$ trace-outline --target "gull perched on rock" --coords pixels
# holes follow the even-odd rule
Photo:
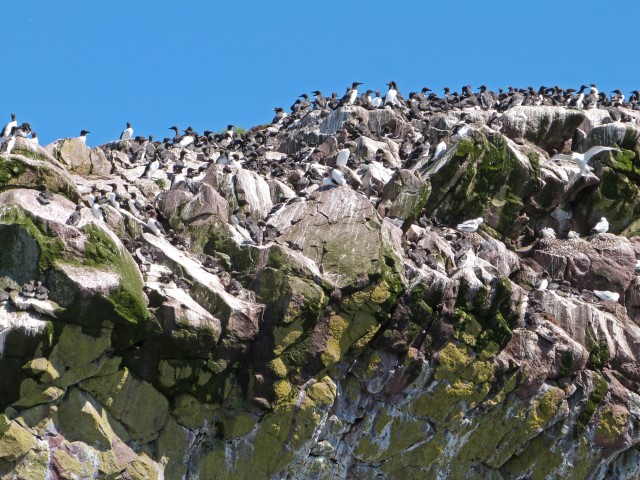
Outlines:
[[[576,232],[572,230],[571,229],[568,233],[567,238],[570,239],[579,239],[580,237],[580,235]]]
[[[556,239],[556,234],[553,228],[547,227],[548,228],[543,228],[541,232],[542,234],[542,238],[549,239]]]
[[[483,217],[478,217],[478,218],[470,220],[465,221],[457,225],[456,230],[461,232],[465,232],[472,233],[476,231],[483,222]]]
[[[605,291],[595,290],[593,292],[595,296],[599,298],[600,300],[618,302],[620,296],[619,293],[609,291]]]
[[[339,150],[337,155],[336,162],[336,166],[342,167],[346,166],[350,155],[350,150],[347,148],[341,148],[343,149]]]
[[[573,152],[569,155],[565,154],[557,154],[549,159],[555,161],[564,160],[568,160],[577,164],[581,171],[581,176],[587,176],[589,173],[591,168],[588,164],[589,160],[595,155],[604,151],[619,151],[616,147],[594,146],[581,155],[581,153]]]
[[[609,228],[609,224],[605,217],[602,217],[598,223],[591,229],[597,233],[605,233],[607,232]]]

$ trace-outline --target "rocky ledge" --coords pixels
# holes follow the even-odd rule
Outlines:
[[[398,106],[374,109],[351,106],[306,110],[244,133],[210,134],[194,143],[126,140],[91,149],[78,139],[65,139],[43,149],[18,136],[10,154],[0,155],[0,391],[0,477],[11,479],[166,479],[263,478],[313,479],[428,478],[528,479],[637,478],[640,473],[640,360],[640,280],[635,266],[640,253],[640,112],[626,108],[583,110],[560,107],[522,105],[501,112],[471,107],[417,116]],[[585,174],[575,162],[549,160],[556,153],[582,152],[597,144],[616,148],[593,157]],[[485,220],[475,232],[458,232],[455,225],[480,216]],[[48,295],[30,296],[30,281],[40,281]],[[609,232],[591,231],[602,216],[608,218]],[[69,220],[79,200],[97,205],[80,210],[74,221]],[[155,172],[148,172],[151,159],[159,161]]]

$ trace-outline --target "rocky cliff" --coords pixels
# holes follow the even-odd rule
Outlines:
[[[0,286],[6,293],[0,306],[0,477],[10,479],[234,479],[437,478],[528,479],[637,478],[640,474],[640,279],[636,273],[640,240],[640,112],[624,108],[583,110],[548,106],[516,106],[503,112],[471,107],[415,117],[401,108],[344,107],[304,111],[240,135],[211,135],[184,148],[170,142],[120,141],[92,149],[73,138],[42,148],[19,137],[10,155],[0,156]],[[597,144],[618,148],[593,157],[588,175],[573,162],[549,160],[555,152],[583,151]],[[85,207],[76,226],[67,223],[78,202],[87,200],[91,190],[99,215]],[[34,280],[49,288],[46,300],[24,294],[22,285]],[[456,224],[480,216],[485,221],[476,232],[457,232]],[[155,211],[168,234],[152,234],[148,222]],[[610,232],[594,234],[591,229],[604,216],[610,221]],[[117,203],[98,202],[99,191],[117,193]],[[143,175],[151,158],[159,159],[160,167],[153,175]],[[601,300],[593,291],[618,293],[619,301]],[[127,206],[134,193],[143,210],[136,213]],[[434,158],[433,145],[444,139],[445,151]],[[191,167],[184,179],[166,175]],[[54,195],[49,204],[41,200],[44,189]],[[541,238],[546,228],[553,228],[556,238]]]

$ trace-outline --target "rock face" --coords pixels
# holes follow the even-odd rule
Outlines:
[[[465,109],[469,130],[461,134],[450,131],[462,119],[460,110],[421,115],[410,109],[349,107],[302,112],[235,137],[220,135],[186,148],[136,140],[118,142],[90,149],[77,139],[67,139],[43,148],[19,137],[12,154],[0,157],[0,477],[11,479],[255,479],[486,478],[631,479],[639,477],[640,281],[635,264],[640,256],[640,126],[637,111],[520,106],[501,111]],[[582,151],[594,145],[617,146],[621,152],[600,154],[591,161],[593,172],[583,176],[576,164],[548,161],[551,151]],[[67,224],[68,217],[93,188],[110,190],[115,185],[122,204],[102,201],[101,219],[85,207],[76,226]],[[456,232],[456,224],[479,216],[485,221],[475,233]],[[152,234],[147,223],[155,209],[168,235]],[[157,156],[164,165],[151,179],[143,175],[148,161]],[[175,167],[189,166],[196,173],[182,180],[167,174]],[[47,286],[48,296],[29,295],[30,280]],[[603,215],[610,223],[609,232],[595,234],[591,229]],[[426,144],[438,145],[444,134],[446,150],[438,159]],[[340,149],[349,149],[348,164],[336,166]],[[126,206],[134,193],[141,206],[137,213]],[[547,227],[555,230],[556,238],[540,238]],[[42,202],[43,185],[54,197]],[[614,299],[599,300],[598,289]],[[581,238],[566,238],[571,229]]]

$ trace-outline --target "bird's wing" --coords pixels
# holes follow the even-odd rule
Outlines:
[[[571,155],[563,154],[556,154],[550,158],[550,161],[555,161],[564,160],[575,161],[575,160]]]
[[[601,152],[605,151],[609,151],[618,150],[617,148],[612,147],[598,146],[594,146],[585,152],[584,155],[585,161],[587,161],[593,156]]]

